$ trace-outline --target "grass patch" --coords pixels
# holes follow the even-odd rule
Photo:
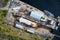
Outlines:
[[[0,21],[4,22],[3,21],[4,17],[5,17],[8,11],[6,10],[0,10]]]
[[[8,0],[4,0],[3,2],[3,6],[4,8],[7,4]]]
[[[4,8],[7,4],[8,2],[8,0],[0,0],[0,1],[2,4]]]

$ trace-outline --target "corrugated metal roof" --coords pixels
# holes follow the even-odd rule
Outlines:
[[[30,16],[39,20],[40,20],[43,15],[44,14],[42,14],[37,11],[32,11],[30,15]]]

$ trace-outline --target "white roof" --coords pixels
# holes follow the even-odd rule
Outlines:
[[[16,24],[15,27],[22,29],[24,28],[22,25]]]
[[[31,28],[26,30],[31,33],[35,33],[35,29]]]
[[[20,18],[19,21],[29,25],[31,25],[31,21],[28,20],[23,18]]]

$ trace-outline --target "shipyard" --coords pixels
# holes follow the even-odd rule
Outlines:
[[[25,3],[21,1],[16,1],[21,4],[19,5],[21,6],[14,7],[13,9],[13,7],[9,10],[13,10],[11,12],[6,15],[8,16],[10,13],[10,17],[8,17],[8,20],[6,16],[6,20],[9,22],[6,23],[10,24],[19,29],[21,29],[34,34],[39,35],[40,35],[42,38],[47,39],[48,36],[51,36],[53,38],[54,35],[50,32],[53,31],[50,29],[57,30],[58,29],[58,25],[56,25],[57,21],[58,20],[53,17],[55,16],[50,15],[48,11],[44,11],[44,12],[36,8]],[[13,2],[13,1],[12,0],[12,2]],[[9,20],[9,19],[10,19],[11,20]]]
[[[51,39],[51,40],[55,37],[53,36],[58,36],[54,34],[53,35],[53,30],[57,30],[59,28],[60,24],[60,18],[59,16],[57,20],[54,16],[54,15],[49,12],[50,11],[45,10],[43,11],[36,8],[26,3],[19,0],[9,0],[9,4],[7,10],[9,10],[5,18],[5,23],[6,21],[7,25],[11,25],[16,28],[27,32],[28,33],[34,34],[37,35],[45,40],[47,40],[48,37],[52,38]],[[58,37],[60,37],[59,35]],[[12,7],[12,5],[13,5],[13,6]]]

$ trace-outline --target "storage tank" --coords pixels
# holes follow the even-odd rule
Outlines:
[[[37,27],[39,25],[36,23],[31,21],[24,18],[20,18],[19,21],[20,22],[24,23],[28,25],[31,25],[33,27]]]

